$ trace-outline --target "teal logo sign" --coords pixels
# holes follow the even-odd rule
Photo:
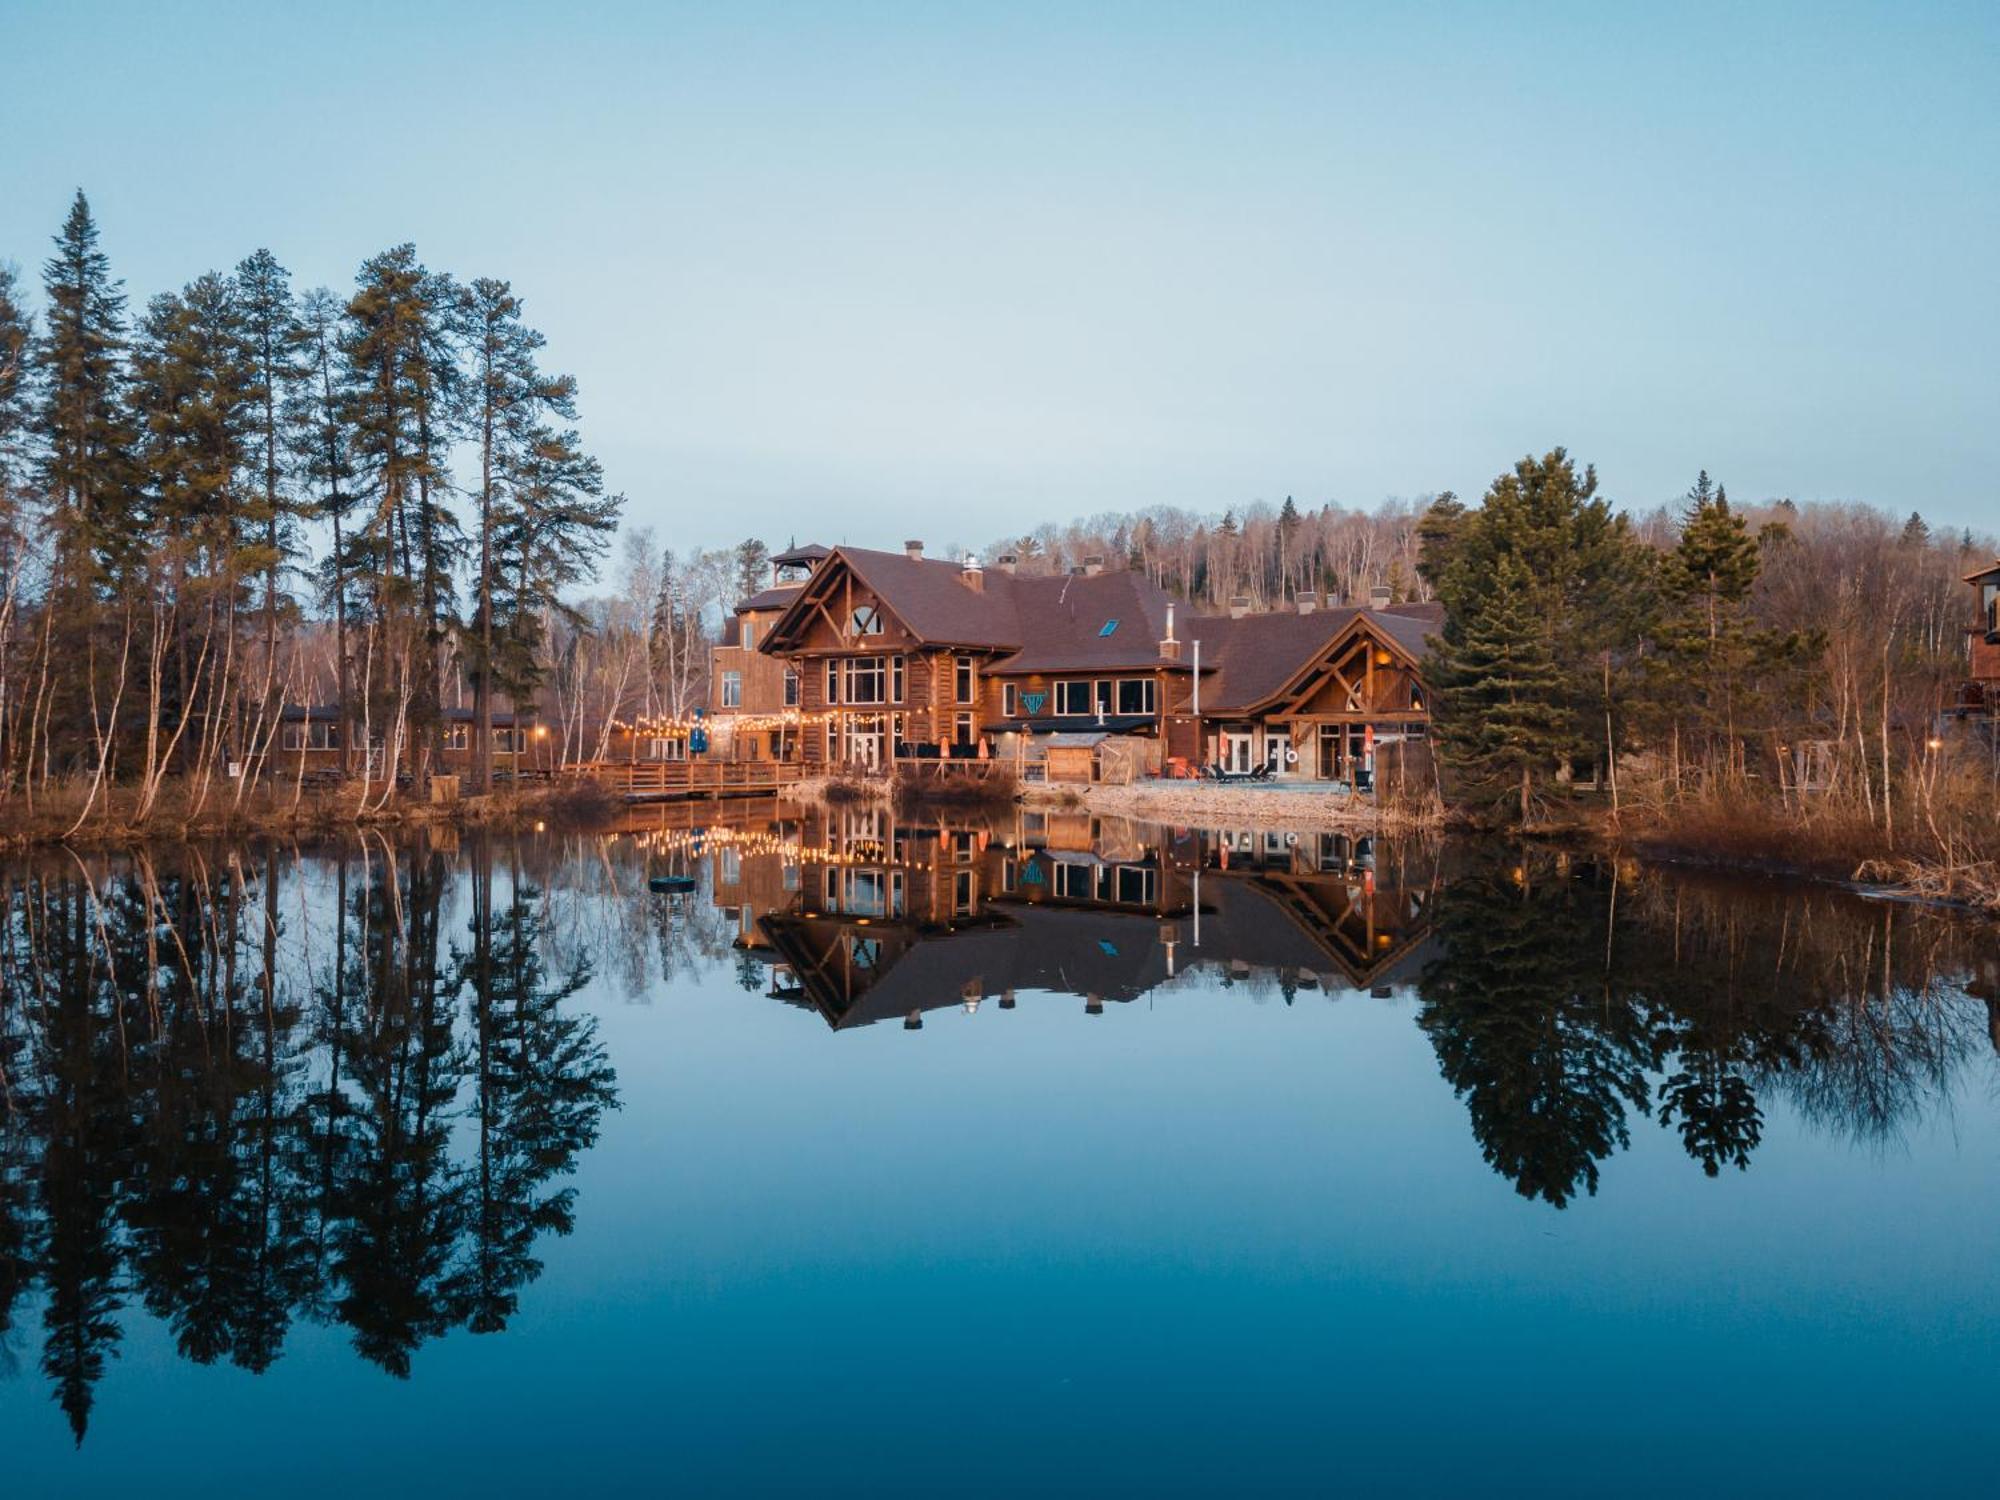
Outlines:
[[[1022,704],[1029,716],[1039,715],[1047,701],[1048,696],[1046,692],[1022,693],[1021,698]]]

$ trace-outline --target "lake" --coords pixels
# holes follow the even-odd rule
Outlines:
[[[0,997],[0,1463],[10,1495],[728,1493],[1944,1493],[1986,1490],[2000,1364],[2000,931],[1820,887],[1700,878],[1533,847],[1163,829],[1073,814],[895,818],[885,808],[680,808],[633,817],[624,829],[24,857],[6,870]]]

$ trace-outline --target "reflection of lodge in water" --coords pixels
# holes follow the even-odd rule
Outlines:
[[[760,951],[771,967],[771,995],[817,1010],[837,1030],[895,1018],[914,1030],[926,1010],[989,1003],[1011,1009],[1020,990],[1082,995],[1088,1013],[1134,999],[1195,968],[1220,969],[1235,979],[1266,975],[1288,989],[1389,991],[1416,977],[1430,889],[1378,871],[1372,840],[1344,835],[1209,835],[1148,829],[1083,813],[1019,814],[994,825],[954,828],[898,822],[886,808],[831,809],[770,838],[713,843],[715,901],[738,914],[738,945]]]

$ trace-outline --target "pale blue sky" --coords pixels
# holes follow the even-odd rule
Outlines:
[[[1561,443],[1597,464],[1611,496],[1638,507],[1674,498],[1704,465],[1741,498],[1864,499],[1962,526],[2000,520],[2000,5],[1603,6],[858,6],[45,4],[0,0],[0,256],[35,272],[76,185],[90,192],[115,267],[137,299],[268,244],[305,284],[347,287],[362,256],[408,238],[436,268],[509,277],[582,389],[586,434],[639,519],[681,545],[765,538],[981,540],[1075,513],[1167,502],[1218,510],[1285,495],[1363,505],[1448,487],[1473,495],[1519,454]]]

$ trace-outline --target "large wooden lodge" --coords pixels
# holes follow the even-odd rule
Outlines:
[[[1381,758],[1426,737],[1431,719],[1420,666],[1442,616],[1436,605],[1394,603],[1382,589],[1366,604],[1326,605],[1306,594],[1283,613],[1253,613],[1244,599],[1222,614],[1194,614],[1142,574],[1092,561],[1064,575],[1028,575],[1007,555],[991,566],[926,558],[919,542],[896,552],[843,547],[794,549],[774,559],[782,581],[740,604],[713,656],[712,700],[717,752],[740,758],[797,758],[812,766],[873,770],[938,756],[1039,759],[1049,748],[1115,737],[1138,748],[1146,770],[1211,767],[1368,788]]]

